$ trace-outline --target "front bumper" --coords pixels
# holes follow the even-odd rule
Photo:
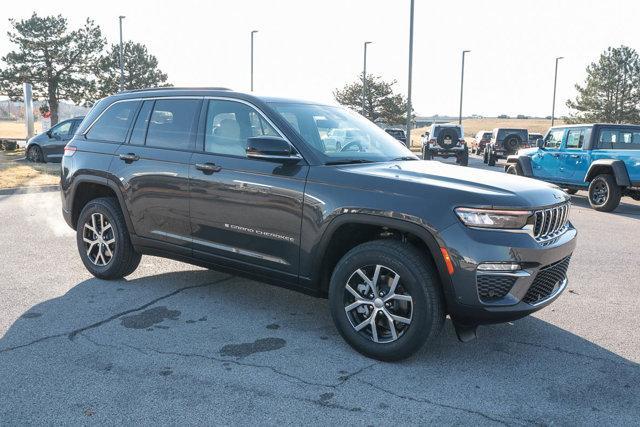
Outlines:
[[[440,236],[444,242],[454,265],[454,272],[451,278],[451,289],[446,292],[448,310],[453,319],[460,324],[471,325],[506,322],[524,317],[548,305],[558,298],[567,285],[566,270],[576,244],[577,231],[570,224],[564,233],[544,243],[540,243],[527,233],[507,231],[471,229],[458,222],[444,230]],[[477,266],[482,263],[518,263],[521,269],[513,272],[500,272],[478,271]]]

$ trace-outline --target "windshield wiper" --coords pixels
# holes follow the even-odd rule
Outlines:
[[[399,157],[392,159],[392,161],[412,160],[419,160],[419,159],[413,156],[403,156]]]
[[[339,160],[331,161],[325,163],[325,165],[338,165],[348,164],[369,163],[374,163],[374,161],[365,159],[343,159]]]

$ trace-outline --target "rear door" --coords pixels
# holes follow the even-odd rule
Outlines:
[[[565,128],[556,128],[550,130],[546,136],[543,149],[539,149],[532,157],[533,176],[552,181],[557,181],[561,180],[560,173],[560,149],[564,138],[565,132]]]
[[[253,265],[263,266],[266,273],[283,278],[296,278],[298,273],[300,234],[304,189],[308,166],[303,162],[288,165],[264,160],[246,158],[247,137],[260,135],[283,136],[266,117],[263,113],[251,104],[231,99],[209,99],[207,107],[204,134],[192,159],[189,170],[191,181],[191,229],[193,240],[194,255],[210,261],[235,267]]]
[[[561,152],[561,167],[560,172],[562,181],[572,183],[583,184],[590,162],[589,155],[589,151],[583,149],[591,134],[591,127],[585,127],[583,128],[572,128],[568,130]]]
[[[174,249],[184,253],[190,253],[189,186],[189,162],[193,152],[202,102],[202,98],[160,98],[143,101],[127,143],[120,146],[116,152],[110,171],[122,183],[125,200],[136,236],[154,241],[160,241],[176,245]]]

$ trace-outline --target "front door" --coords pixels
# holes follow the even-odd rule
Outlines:
[[[544,148],[537,151],[532,157],[533,177],[541,178],[550,181],[556,181],[560,180],[560,149],[565,131],[564,129],[552,129],[547,135],[545,139]]]
[[[48,144],[42,144],[43,155],[49,160],[57,159],[58,160],[62,158],[64,152],[64,148],[73,135],[76,125],[78,122],[74,120],[68,120],[58,124],[49,130],[47,134],[49,138]]]
[[[194,255],[215,262],[237,268],[250,265],[263,266],[265,272],[276,277],[295,278],[298,273],[300,234],[303,196],[308,167],[302,160],[299,164],[289,165],[263,160],[246,158],[247,137],[263,135],[282,136],[262,113],[249,104],[235,100],[213,99],[208,101],[204,133],[198,147],[201,151],[194,154],[189,169],[191,188],[191,227]]]
[[[123,192],[135,234],[140,237],[173,244],[176,250],[182,247],[182,252],[190,254],[189,185],[189,164],[195,142],[197,125],[202,103],[201,99],[160,99],[154,100],[146,100],[140,109],[128,142],[119,147],[112,162],[111,171],[123,185]]]

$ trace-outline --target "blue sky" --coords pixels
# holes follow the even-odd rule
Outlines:
[[[409,0],[340,0],[306,1],[297,0],[139,1],[113,0],[109,2],[65,1],[39,1],[4,2],[0,28],[0,55],[6,54],[11,47],[5,35],[9,28],[8,17],[27,18],[34,10],[40,14],[64,14],[76,26],[89,16],[100,25],[111,43],[118,40],[118,15],[125,15],[124,38],[144,43],[158,58],[162,69],[168,73],[172,83],[183,86],[218,85],[249,91],[250,31],[256,28],[255,86],[258,93],[331,101],[332,90],[355,78],[362,70],[362,43],[369,39],[368,71],[398,81],[396,89],[406,95],[407,72]],[[464,114],[524,114],[544,116],[551,114],[554,57],[564,56],[559,69],[557,113],[568,113],[563,101],[575,95],[573,84],[584,79],[584,68],[608,46],[625,44],[640,49],[640,2],[633,0],[582,1],[572,0],[450,0],[446,1],[416,0],[415,13],[413,102],[417,114],[457,114],[460,79],[460,56],[463,49],[471,50],[466,62]]]

